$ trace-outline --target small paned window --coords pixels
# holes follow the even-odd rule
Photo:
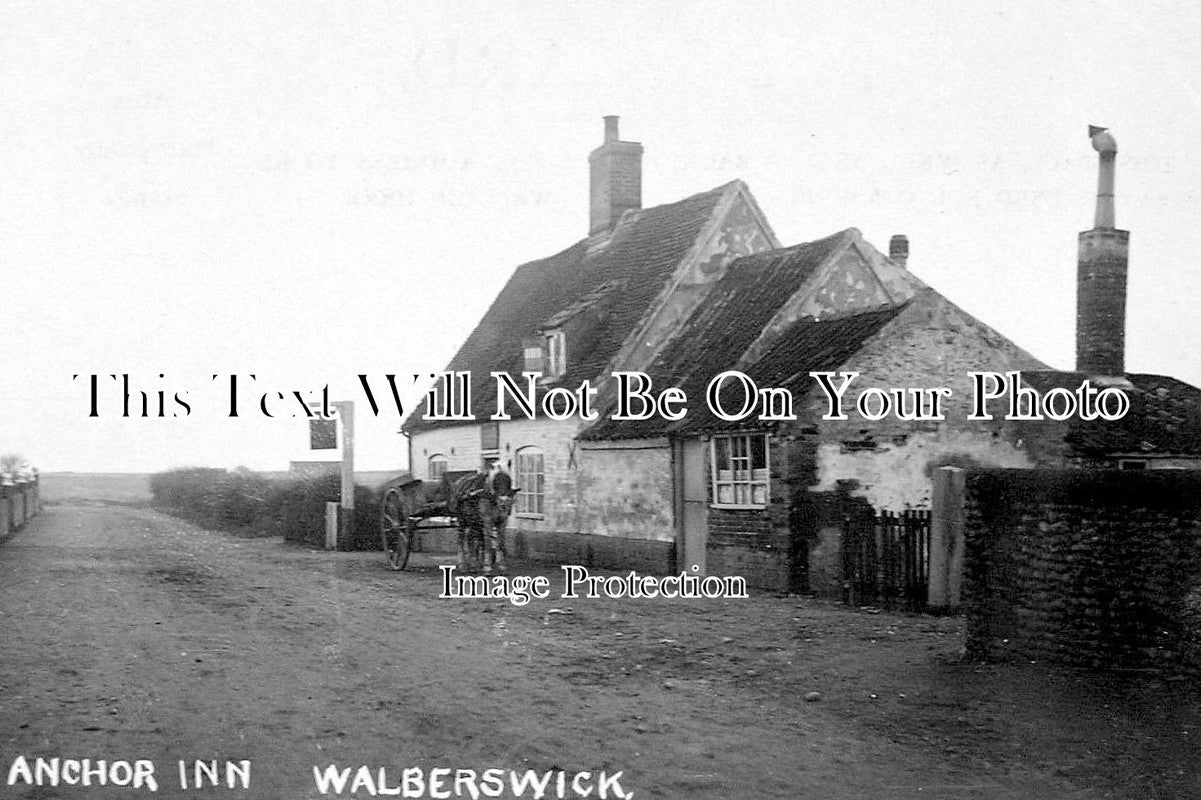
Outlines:
[[[544,514],[545,487],[544,456],[541,449],[534,447],[527,447],[518,450],[515,456],[514,469],[515,487],[519,490],[515,498],[515,507],[518,514],[540,516]]]
[[[714,505],[731,507],[758,508],[766,507],[769,497],[768,440],[765,434],[716,436],[712,441],[712,495]]]

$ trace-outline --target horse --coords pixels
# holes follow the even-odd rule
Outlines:
[[[481,472],[461,478],[452,486],[450,505],[458,520],[459,568],[468,569],[468,551],[479,552],[482,571],[488,573],[494,568],[504,571],[506,553],[505,536],[507,524],[516,491],[512,486],[512,480],[508,473],[501,469],[490,473]]]

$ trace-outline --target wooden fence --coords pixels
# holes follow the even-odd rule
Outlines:
[[[876,605],[892,608],[925,609],[928,594],[931,512],[927,510],[875,513],[866,510],[845,516],[842,539],[843,581],[843,601],[855,606]]]

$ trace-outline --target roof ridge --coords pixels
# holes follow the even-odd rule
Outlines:
[[[642,212],[652,211],[678,205],[710,195],[718,195],[722,194],[728,190],[730,186],[742,182],[739,180],[734,180],[710,189],[688,195],[677,200],[646,207],[638,210]]]
[[[857,229],[852,227],[843,229],[819,238],[746,255],[739,257],[736,261],[749,261],[766,260],[784,255],[791,255],[805,248],[834,241],[840,238],[853,236]]]
[[[600,249],[610,246],[619,229],[628,227],[642,218],[646,213],[659,211],[674,207],[712,195],[716,196],[724,193],[735,184],[746,184],[740,179],[736,179],[710,189],[692,194],[676,200],[625,212],[614,229],[584,237],[551,255],[521,263],[514,269],[514,273],[520,270],[561,257],[576,247],[589,247],[591,242],[600,239],[609,239]]]

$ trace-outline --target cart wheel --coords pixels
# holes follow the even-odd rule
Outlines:
[[[388,491],[382,504],[381,523],[381,540],[389,568],[396,571],[403,570],[409,557],[410,534],[408,516],[401,501],[400,494],[396,489]]]

